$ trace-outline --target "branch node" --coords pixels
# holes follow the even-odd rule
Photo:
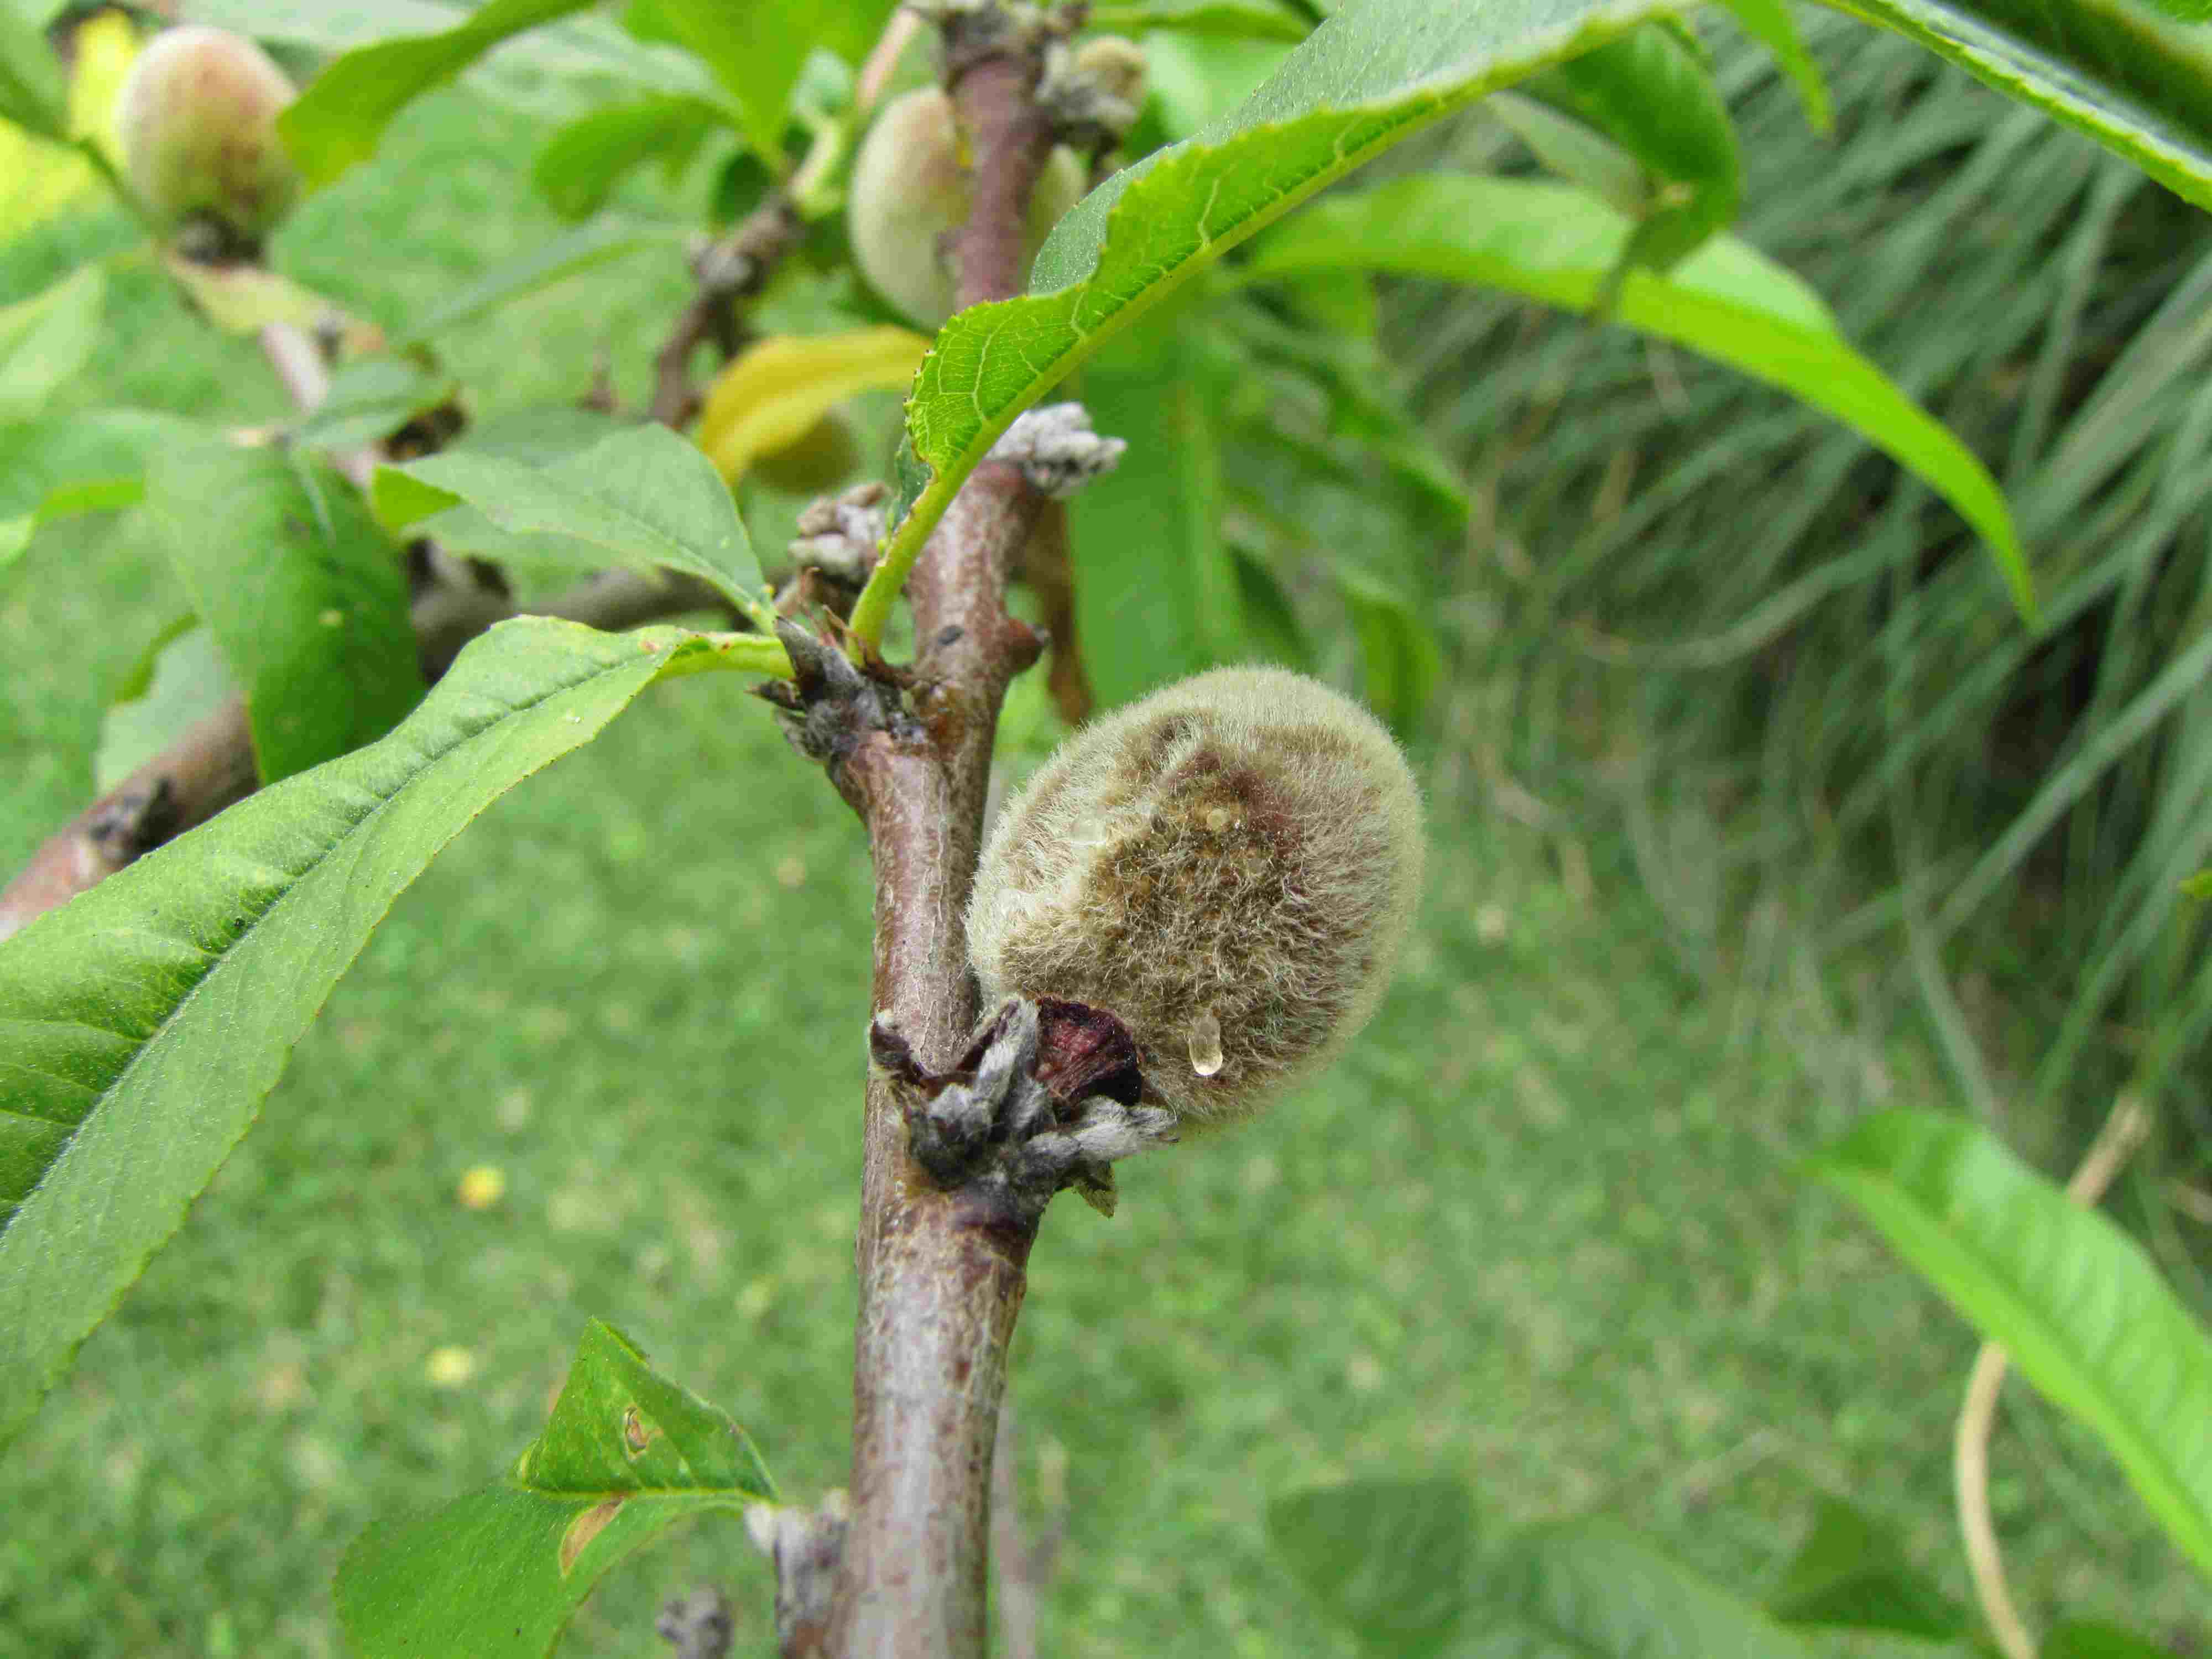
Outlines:
[[[744,1516],[748,1536],[757,1549],[772,1561],[776,1577],[775,1614],[780,1652],[789,1655],[817,1651],[830,1617],[837,1575],[850,1522],[850,1502],[843,1489],[831,1489],[817,1510],[765,1504],[750,1506]]]
[[[780,192],[772,196],[724,237],[695,246],[690,261],[695,278],[703,291],[723,299],[750,297],[763,288],[777,264],[804,234],[804,225],[794,204]]]
[[[141,786],[129,789],[94,810],[85,826],[84,836],[101,857],[118,869],[171,838],[176,833],[181,813],[173,785],[167,777],[156,776]]]
[[[690,383],[690,360],[700,344],[712,342],[726,359],[744,344],[744,329],[732,309],[734,302],[757,295],[781,262],[803,236],[805,227],[793,203],[781,191],[774,193],[721,239],[699,241],[690,249],[688,261],[695,279],[695,293],[680,313],[655,359],[656,385],[651,413],[659,423],[680,428],[696,413],[701,399]]]
[[[1080,53],[1057,39],[1045,47],[1043,75],[1035,97],[1060,141],[1081,152],[1094,155],[1115,149],[1137,119],[1143,100],[1146,77],[1143,56],[1124,41],[1115,50],[1097,41]]]
[[[1117,465],[1127,446],[1124,439],[1100,435],[1093,430],[1089,413],[1079,402],[1066,402],[1032,408],[1017,417],[986,457],[1017,465],[1030,486],[1048,498],[1062,499]]]
[[[905,1115],[913,1156],[940,1186],[998,1195],[1024,1222],[1033,1222],[1055,1192],[1072,1186],[1103,1213],[1113,1213],[1113,1163],[1177,1139],[1171,1113],[1138,1104],[1142,1087],[1135,1042],[1120,1020],[1106,1011],[1063,1000],[1011,998],[982,1023],[953,1069],[933,1076],[918,1065],[902,1036],[880,1018],[871,1029],[871,1054],[876,1067],[910,1089]]]
[[[927,743],[927,730],[907,708],[903,691],[887,667],[872,659],[860,666],[835,644],[785,618],[778,618],[775,632],[793,662],[793,676],[790,681],[771,681],[756,689],[757,694],[786,713],[785,735],[799,752],[824,766],[842,794],[853,795],[852,780],[846,775],[847,762],[871,733],[885,733],[900,747],[916,747]]]
[[[937,27],[943,33],[945,53],[945,82],[949,87],[968,66],[981,58],[1008,53],[1040,52],[1048,42],[1065,36],[1072,26],[1066,14],[1014,0],[914,0],[906,7]]]

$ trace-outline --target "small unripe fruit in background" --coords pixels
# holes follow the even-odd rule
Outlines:
[[[1010,995],[1085,1002],[1117,1015],[1138,1042],[1147,1099],[1194,1124],[1240,1118],[1334,1059],[1373,1012],[1413,915],[1425,855],[1418,787],[1397,744],[1367,710],[1316,681],[1279,668],[1228,668],[1180,681],[1085,728],[1066,742],[1006,807],[984,852],[967,915],[968,945],[987,1007]]]
[[[934,329],[957,309],[957,275],[947,249],[949,234],[966,221],[969,204],[969,180],[962,166],[951,99],[939,88],[924,88],[892,100],[872,125],[855,159],[848,205],[848,232],[855,260],[866,279],[894,305],[918,323]],[[1024,272],[1054,224],[1086,192],[1087,175],[1083,162],[1064,146],[1051,152],[1031,197],[1024,237]]]
[[[162,32],[137,60],[121,91],[118,122],[129,184],[166,233],[197,220],[220,231],[222,242],[234,252],[253,251],[288,212],[299,194],[299,177],[276,133],[276,118],[297,94],[286,76],[256,43],[212,27],[185,27]]]

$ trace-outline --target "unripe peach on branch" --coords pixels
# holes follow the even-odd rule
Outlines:
[[[118,122],[130,185],[163,235],[197,233],[223,257],[251,256],[289,210],[300,194],[300,178],[276,132],[276,116],[295,100],[295,89],[283,70],[253,41],[211,27],[187,25],[161,33],[135,63],[120,94]]]
[[[909,92],[890,101],[875,121],[856,157],[848,199],[848,223],[854,256],[863,276],[900,310],[922,326],[935,328],[956,310],[957,276],[946,250],[949,235],[968,218],[969,185],[950,95],[933,86]],[[1088,174],[1080,158],[1063,146],[1051,151],[1031,197],[1022,240],[1024,271],[1054,225],[1085,192]]]
[[[1145,1096],[1188,1124],[1243,1118],[1340,1054],[1376,1009],[1411,921],[1422,877],[1424,840],[1418,786],[1395,741],[1367,710],[1317,681],[1282,669],[1238,666],[1206,672],[1169,686],[1086,727],[1064,744],[1006,809],[981,858],[966,920],[970,957],[988,1006],[1007,996],[1057,999],[1105,1009],[1127,1026],[1139,1048]]]

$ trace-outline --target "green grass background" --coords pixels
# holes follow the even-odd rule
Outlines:
[[[1885,1517],[1929,1573],[1967,1595],[1948,1509],[1948,1436],[1973,1339],[1848,1212],[1796,1176],[1799,1159],[1877,1103],[1950,1105],[1923,1049],[1842,1027],[1815,974],[1752,1000],[1683,971],[1625,847],[1598,828],[1544,837],[1479,811],[1468,761],[1500,705],[1481,684],[1450,687],[1429,753],[1435,873],[1406,965],[1375,1024],[1342,1066],[1260,1124],[1128,1168],[1117,1218],[1055,1206],[1036,1255],[1014,1368],[1023,1486],[1033,1508],[1064,1498],[1066,1533],[1043,1637],[1052,1655],[1350,1655],[1267,1556],[1261,1517],[1271,1495],[1361,1472],[1460,1472],[1498,1522],[1611,1509],[1729,1584],[1771,1585],[1829,1489]],[[848,812],[738,685],[709,677],[655,690],[602,741],[520,787],[431,867],[340,987],[247,1140],[0,1468],[0,1656],[333,1654],[328,1575],[368,1517],[491,1480],[536,1431],[586,1318],[606,1317],[748,1425],[790,1495],[806,1498],[845,1476],[869,905],[866,848]],[[180,594],[126,517],[46,536],[0,589],[0,866],[11,868],[83,801],[103,702]],[[374,162],[309,205],[282,240],[291,273],[390,321],[556,230],[522,183],[538,124],[456,91],[420,105]],[[2185,1639],[2212,1607],[2098,1449],[2014,1382],[1995,1451],[1996,1510],[2018,1591],[2034,1611],[2118,1618]],[[601,345],[633,403],[684,276],[647,258],[606,268],[516,306],[449,343],[481,414],[577,394]],[[75,398],[265,420],[282,408],[252,349],[210,340],[143,270],[118,277],[112,331]],[[568,1654],[656,1656],[653,1610],[702,1577],[733,1589],[747,1652],[766,1650],[770,1585],[734,1522],[701,1524],[619,1573],[571,1631]],[[65,224],[0,255],[0,301],[29,292],[115,228]],[[455,1185],[477,1164],[505,1172],[504,1200],[471,1212]],[[435,1386],[425,1364],[448,1346],[477,1360],[469,1382]]]

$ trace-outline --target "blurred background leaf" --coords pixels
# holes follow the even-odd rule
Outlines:
[[[1269,1504],[1267,1518],[1269,1541],[1304,1589],[1369,1651],[1420,1659],[1444,1650],[1467,1599],[1475,1538],[1474,1504],[1467,1486],[1453,1479],[1403,1480],[1370,1479],[1287,1495]]]
[[[1218,425],[1222,377],[1234,368],[1215,359],[1200,331],[1171,325],[1152,329],[1085,372],[1083,397],[1097,430],[1111,434],[1143,434],[1151,441],[1134,441],[1115,469],[1077,494],[1070,504],[1078,625],[1091,684],[1103,708],[1130,701],[1154,687],[1243,653],[1241,591],[1222,533],[1222,466]]]
[[[96,342],[106,283],[101,268],[89,264],[40,295],[0,308],[0,422],[21,422],[33,415],[59,386],[76,374],[88,359]]]
[[[818,49],[857,61],[864,55],[891,10],[893,0],[827,0],[804,7],[754,3],[734,7],[722,0],[630,0],[631,27],[649,37],[678,42],[708,65],[737,104],[755,152],[782,166],[781,137],[787,109],[809,55]],[[640,13],[651,19],[641,27]]]
[[[182,734],[193,723],[215,712],[238,693],[235,679],[222,658],[211,631],[187,615],[161,631],[149,646],[137,672],[120,687],[102,725],[99,749],[94,757],[94,789],[103,795]]]
[[[1665,273],[1731,222],[1740,202],[1742,185],[1741,164],[1729,113],[1714,85],[1695,37],[1671,20],[1642,23],[1616,40],[1517,83],[1513,95],[1548,106],[1616,146],[1643,173],[1643,187],[1633,204],[1616,203],[1638,220],[1607,292],[1631,267]],[[1580,169],[1571,162],[1559,170],[1580,179]]]
[[[1787,1566],[1782,1582],[1766,1598],[1767,1609],[1784,1624],[1840,1626],[1892,1632],[1938,1641],[1962,1635],[1970,1628],[1971,1616],[1906,1562],[1893,1534],[1856,1506],[1832,1496],[1820,1498],[1810,1534]]]
[[[284,142],[311,186],[325,185],[374,154],[384,131],[408,103],[448,82],[507,38],[583,9],[590,0],[492,0],[452,26],[431,33],[400,34],[355,48],[325,65],[278,121]]]
[[[1520,1624],[1533,1641],[1517,1650],[1522,1654],[1571,1654],[1581,1659],[1638,1659],[1645,1654],[1673,1652],[1731,1656],[1733,1659],[1811,1659],[1812,1650],[1804,1637],[1772,1621],[1760,1609],[1709,1582],[1648,1540],[1607,1519],[1545,1524],[1516,1534],[1486,1558],[1469,1599],[1468,1625],[1474,1632],[1494,1631],[1501,1622]]]
[[[246,696],[256,768],[264,784],[273,783],[382,738],[414,707],[424,690],[399,550],[375,523],[360,494],[334,470],[278,448],[245,448],[218,436],[163,449],[151,459],[145,484],[145,515]]]
[[[1811,1173],[1851,1201],[1986,1340],[2002,1347],[2026,1378],[2096,1432],[2178,1547],[2212,1579],[2212,1340],[2162,1283],[2142,1249],[2102,1215],[2021,1164],[1997,1140],[1970,1123],[1926,1114],[1895,1110],[1867,1121],[1813,1161]]]

